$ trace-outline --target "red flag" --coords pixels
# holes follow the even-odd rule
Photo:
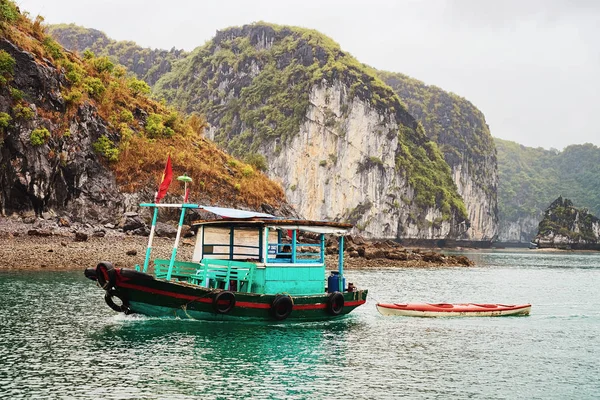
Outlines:
[[[169,154],[161,182],[155,197],[155,202],[158,203],[166,194],[173,177],[170,154]]]
[[[184,197],[184,203],[187,203],[189,197],[190,189],[191,188],[186,188],[185,194]]]

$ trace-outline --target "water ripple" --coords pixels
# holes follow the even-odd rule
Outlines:
[[[478,253],[479,268],[404,269],[348,272],[348,278],[371,290],[372,298],[348,317],[338,321],[276,325],[171,320],[114,314],[103,302],[102,293],[78,273],[0,273],[0,344],[0,398],[189,399],[200,397],[217,398],[297,399],[342,397],[384,399],[402,397],[417,398],[554,399],[600,397],[598,374],[600,367],[600,293],[600,258],[583,255],[544,255],[536,259],[532,253]],[[381,317],[375,310],[375,301],[481,302],[533,303],[532,316],[517,318],[428,319]]]

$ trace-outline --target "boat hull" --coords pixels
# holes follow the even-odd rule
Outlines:
[[[186,319],[213,320],[241,320],[239,319],[274,321],[291,320],[300,321],[333,319],[345,315],[366,302],[367,290],[339,293],[335,295],[339,307],[341,297],[343,306],[337,308],[332,304],[333,294],[327,293],[310,295],[264,294],[225,291],[221,289],[212,289],[187,283],[155,279],[150,275],[124,268],[112,270],[111,275],[104,287],[107,291],[107,302],[113,309],[127,313],[136,313],[156,317],[168,317]],[[116,308],[110,304],[116,296],[120,301]]]
[[[476,304],[472,303],[462,304],[437,304],[423,303],[401,304],[387,304],[377,303],[376,307],[379,313],[385,316],[401,316],[424,317],[483,317],[506,316],[516,316],[529,315],[531,308],[531,304],[515,305],[489,304]]]

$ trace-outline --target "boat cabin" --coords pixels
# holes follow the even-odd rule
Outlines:
[[[228,266],[229,277],[225,276],[218,283],[227,285],[227,280],[233,276],[238,277],[244,275],[239,273],[239,269],[250,269],[251,281],[235,281],[238,290],[246,288],[253,293],[262,293],[317,294],[325,292],[325,234],[345,234],[352,225],[317,221],[269,219],[235,220],[225,219],[214,221],[199,221],[193,224],[198,227],[196,243],[192,261],[202,264],[204,269],[210,269],[211,265]]]
[[[185,210],[189,208],[200,208],[218,215],[223,219],[194,221],[193,226],[197,229],[196,242],[191,262],[176,261],[178,235],[171,260],[157,259],[153,261],[156,278],[184,282],[205,287],[240,292],[267,294],[286,293],[290,295],[304,295],[321,294],[325,292],[344,291],[343,264],[343,237],[353,226],[349,224],[319,221],[280,219],[268,214],[190,204],[170,205],[141,204],[145,206],[154,206],[156,211],[159,206],[182,206],[181,226]],[[327,288],[325,282],[325,234],[332,234],[339,237],[340,257],[335,279],[329,278]],[[150,240],[143,271],[147,271],[151,245]]]

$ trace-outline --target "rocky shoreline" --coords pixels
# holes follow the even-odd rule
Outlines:
[[[143,262],[148,238],[117,227],[112,227],[85,225],[72,225],[66,221],[50,221],[37,219],[30,223],[24,222],[20,219],[0,217],[0,270],[82,270],[89,267],[95,267],[99,261],[110,261],[116,267],[132,267]],[[350,269],[356,268],[466,266],[472,266],[473,262],[464,256],[449,256],[429,250],[407,249],[392,241],[366,241],[359,237],[348,237],[345,246],[345,268]],[[163,227],[161,233],[162,237],[156,237],[153,244],[153,258],[170,258],[175,228]],[[192,257],[195,236],[183,238],[178,250],[178,259],[185,260]],[[328,270],[337,270],[338,251],[334,241],[328,241],[326,250]]]

